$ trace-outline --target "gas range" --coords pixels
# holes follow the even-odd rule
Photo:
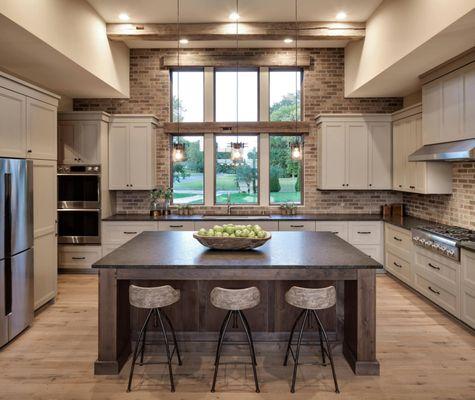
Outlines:
[[[454,260],[456,261],[460,261],[460,250],[459,246],[462,241],[471,241],[475,242],[475,231],[458,227],[453,227],[442,225],[430,225],[412,229],[412,239],[415,244]]]

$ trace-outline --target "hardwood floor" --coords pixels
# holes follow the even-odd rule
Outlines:
[[[25,399],[118,399],[223,399],[227,400],[264,399],[363,399],[367,400],[400,399],[414,400],[475,399],[475,335],[462,327],[437,309],[389,277],[383,276],[377,278],[377,341],[378,357],[381,364],[381,377],[355,377],[341,355],[336,355],[336,367],[341,391],[340,395],[334,394],[330,367],[302,366],[299,371],[296,394],[290,395],[289,388],[292,367],[281,367],[282,354],[261,354],[258,358],[258,372],[261,385],[261,394],[254,393],[251,367],[240,365],[225,365],[220,370],[216,394],[209,393],[213,369],[211,355],[199,353],[184,353],[184,366],[174,368],[177,388],[177,393],[169,393],[167,369],[162,365],[137,367],[132,393],[125,393],[128,364],[119,377],[94,376],[92,370],[97,350],[97,277],[84,275],[60,275],[58,300],[38,315],[33,326],[0,352],[0,399],[18,400]]]

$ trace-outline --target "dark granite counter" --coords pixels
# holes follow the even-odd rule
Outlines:
[[[398,227],[409,230],[420,227],[425,226],[435,225],[439,225],[439,224],[423,219],[418,218],[410,216],[406,216],[402,217],[392,217],[381,219],[385,222]]]
[[[378,221],[382,219],[381,214],[356,214],[309,214],[287,215],[274,214],[270,216],[261,216],[257,215],[252,220],[259,221]],[[147,214],[116,214],[103,219],[103,221],[118,221],[122,222],[127,221],[200,221],[204,219],[220,221],[225,219],[225,216],[221,215],[217,215],[215,220],[212,215],[193,215],[189,216],[177,215],[172,214],[167,216],[153,217]],[[233,214],[231,219],[238,220],[237,216]],[[245,217],[243,220],[247,220]]]
[[[274,268],[310,269],[314,268],[349,269],[372,269],[383,268],[380,264],[351,245],[338,237],[328,232],[272,232],[272,239],[260,248],[249,251],[217,251],[209,250],[194,239],[191,232],[144,232],[93,264],[93,268],[132,269],[136,268],[147,269],[175,268],[182,269],[216,268],[220,269],[245,268],[259,269]]]

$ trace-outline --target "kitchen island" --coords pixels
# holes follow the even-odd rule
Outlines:
[[[131,343],[145,317],[144,311],[129,307],[128,288],[131,283],[146,286],[169,284],[181,291],[181,301],[166,309],[177,331],[179,340],[196,344],[201,348],[216,341],[220,323],[224,314],[209,303],[209,292],[216,286],[231,288],[257,286],[261,292],[261,304],[247,313],[257,344],[285,342],[297,311],[284,302],[285,291],[293,285],[312,287],[324,287],[334,284],[337,290],[337,306],[320,314],[332,342],[341,343],[344,356],[356,375],[379,375],[379,365],[376,356],[375,272],[381,265],[351,245],[329,232],[273,232],[271,240],[258,249],[249,251],[214,251],[206,249],[192,237],[192,232],[144,232],[92,265],[99,270],[99,335],[98,358],[95,364],[95,374],[118,374],[131,353]],[[231,332],[230,336],[239,339],[239,332]]]

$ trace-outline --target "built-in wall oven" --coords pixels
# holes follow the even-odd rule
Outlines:
[[[101,199],[100,197],[101,185],[101,170],[99,165],[58,165],[58,239],[59,243],[82,244],[100,244]]]

